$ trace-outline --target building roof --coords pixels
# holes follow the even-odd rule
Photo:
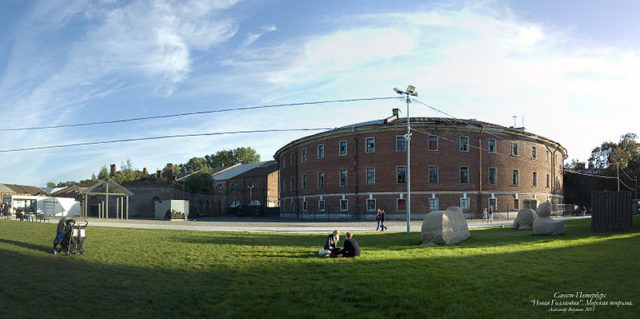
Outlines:
[[[260,176],[265,176],[273,172],[278,170],[278,163],[275,160],[263,162],[265,164],[249,170],[235,177],[236,178],[246,178]]]
[[[268,161],[264,162],[252,163],[246,164],[242,164],[237,166],[233,166],[233,167],[227,170],[215,175],[212,177],[214,181],[228,180],[236,177],[253,169],[260,167],[264,165],[271,165],[274,161]]]
[[[39,187],[22,185],[10,184],[0,184],[0,193],[4,193],[25,194],[33,195],[40,194],[44,194],[46,193],[43,189]]]

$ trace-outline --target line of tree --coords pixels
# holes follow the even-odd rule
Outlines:
[[[172,164],[172,174],[175,176],[184,176],[189,175],[185,180],[185,186],[189,191],[201,193],[212,193],[213,189],[211,179],[211,175],[215,170],[240,163],[243,164],[255,163],[260,161],[260,156],[255,149],[248,147],[239,147],[235,149],[219,151],[213,154],[207,155],[203,157],[193,157],[183,164]],[[134,168],[130,159],[125,162],[120,164],[120,169],[114,176],[110,176],[109,170],[106,165],[102,166],[99,170],[97,175],[94,173],[90,179],[79,181],[81,182],[69,181],[56,183],[52,182],[47,182],[47,187],[66,187],[78,185],[90,184],[100,179],[111,178],[119,184],[126,184],[136,182],[138,170]],[[169,171],[166,165],[162,170],[165,174]],[[157,180],[156,182],[164,183],[164,181]]]
[[[582,162],[574,159],[569,163],[565,164],[565,168],[571,170],[579,172],[583,172],[587,171],[595,175],[610,176],[616,176],[618,165],[627,174],[631,177],[635,177],[640,175],[640,145],[637,134],[632,133],[628,133],[621,136],[620,140],[616,142],[607,141],[598,146],[593,149],[587,162]]]

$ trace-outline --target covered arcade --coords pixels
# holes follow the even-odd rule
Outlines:
[[[98,218],[102,218],[109,219],[109,214],[110,204],[115,200],[115,219],[128,219],[129,215],[129,197],[134,195],[132,192],[117,183],[111,179],[104,179],[89,187],[79,192],[82,202],[81,217],[87,218],[89,214],[89,207],[90,203],[97,206]]]

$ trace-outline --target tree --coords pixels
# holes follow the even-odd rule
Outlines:
[[[566,163],[564,168],[569,170],[578,171],[582,171],[586,170],[586,163],[584,162],[580,162],[580,161],[576,159],[572,159],[570,163]]]
[[[246,164],[251,163],[255,163],[260,161],[260,156],[254,148],[248,147],[240,147],[233,150],[225,150],[216,152],[215,154],[207,155],[204,158],[208,165],[212,168],[225,167],[233,165],[239,163]]]
[[[100,170],[99,171],[98,175],[98,179],[105,179],[109,177],[109,172],[106,166],[102,166]]]
[[[47,182],[47,188],[55,188],[56,186],[57,185],[53,182]]]
[[[117,172],[113,178],[116,182],[120,184],[129,183],[135,181],[136,177],[135,171],[133,167],[129,158],[125,163],[121,163],[121,170]]]
[[[189,176],[186,180],[186,185],[191,192],[198,193],[212,193],[213,191],[212,179],[211,178],[210,173],[199,172]]]
[[[212,169],[211,168],[205,159],[201,157],[193,157],[185,164],[181,164],[180,167],[181,171],[186,173],[189,174],[200,171],[200,172],[207,173],[211,173]]]
[[[640,143],[637,142],[637,135],[633,133],[628,133],[620,137],[619,143],[609,142],[604,142],[598,147],[594,148],[588,161],[589,168],[599,170],[601,175],[615,176],[618,163],[629,175],[636,176],[640,173]]]

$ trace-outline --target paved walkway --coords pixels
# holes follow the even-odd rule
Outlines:
[[[237,218],[208,218],[196,221],[169,221],[148,219],[108,220],[88,218],[89,226],[117,227],[126,228],[155,229],[182,230],[207,231],[265,232],[284,233],[327,233],[334,229],[338,229],[342,231],[367,232],[375,231],[376,223],[372,221],[366,222],[359,221],[351,222],[344,221],[330,222],[286,221],[271,219]],[[498,226],[511,227],[514,220],[496,220],[491,224],[478,219],[467,220],[470,228]],[[407,231],[406,221],[388,221],[384,223],[388,227],[387,231]],[[423,221],[411,221],[410,227],[411,231],[420,231]],[[571,217],[557,217],[557,219],[569,220],[578,219],[587,219],[591,217],[573,216]],[[57,223],[57,220],[51,219],[50,223]]]

